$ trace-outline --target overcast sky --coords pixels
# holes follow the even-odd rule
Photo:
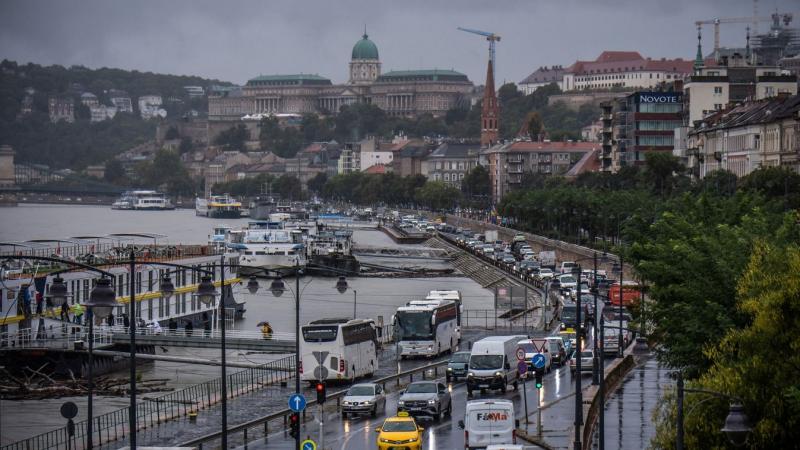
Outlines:
[[[316,73],[332,79],[334,83],[346,81],[351,49],[365,28],[379,50],[383,71],[428,68],[453,69],[466,73],[475,84],[484,83],[488,43],[481,37],[456,30],[458,26],[494,32],[503,37],[497,46],[497,79],[517,82],[541,65],[570,64],[577,59],[593,59],[603,50],[637,50],[645,56],[693,58],[696,50],[695,20],[723,17],[752,17],[753,0],[252,0],[185,1],[181,0],[0,0],[0,58],[44,64],[81,65],[93,68],[104,66],[176,74],[193,74],[239,83],[259,74]],[[767,16],[775,10],[800,12],[799,0],[759,0],[759,16]],[[722,25],[722,45],[744,46],[746,25]],[[704,28],[704,52],[709,53],[713,45],[713,27]],[[769,23],[760,23],[760,31],[768,29]]]

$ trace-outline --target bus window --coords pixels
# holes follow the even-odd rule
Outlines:
[[[338,326],[315,326],[313,327],[303,327],[302,330],[304,342],[330,342],[336,340],[338,333]]]
[[[333,370],[338,370],[339,367],[338,358],[332,356],[330,359],[330,368]]]

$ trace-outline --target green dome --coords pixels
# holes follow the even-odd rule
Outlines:
[[[378,50],[376,46],[372,41],[368,39],[368,35],[365,33],[362,37],[354,46],[352,52],[352,59],[371,59],[378,60],[379,58]]]

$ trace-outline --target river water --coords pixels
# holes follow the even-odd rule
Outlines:
[[[53,239],[91,235],[101,236],[113,233],[154,233],[166,235],[157,241],[161,244],[204,244],[213,227],[222,223],[235,227],[244,227],[249,219],[217,220],[194,216],[194,210],[154,211],[125,211],[113,210],[106,206],[23,205],[0,209],[0,242]],[[339,317],[352,317],[355,301],[357,316],[377,319],[381,317],[386,323],[397,307],[412,299],[422,298],[432,289],[456,289],[461,291],[465,309],[491,309],[494,295],[467,277],[420,278],[348,278],[349,290],[340,295],[334,287],[335,279],[320,277],[302,277],[300,281],[301,304],[300,313],[301,324],[320,318]],[[0,441],[3,445],[62,426],[65,421],[58,413],[58,406],[69,399],[79,405],[79,419],[85,418],[85,398],[62,398],[36,401],[0,401]],[[256,331],[259,321],[268,320],[278,332],[294,332],[294,295],[288,291],[278,299],[263,287],[256,295],[235,291],[235,299],[246,302],[245,318],[234,325],[236,329]],[[159,361],[142,365],[143,378],[170,378],[170,386],[178,388],[220,376],[218,367],[169,363]],[[354,239],[358,245],[390,247],[398,245],[382,232],[371,230],[355,230]],[[191,356],[214,360],[219,354],[212,350],[184,348],[169,348],[160,350],[174,356]],[[99,414],[128,406],[126,398],[100,398],[95,399],[95,413]],[[267,361],[277,356],[230,351],[229,360],[245,363]],[[294,279],[286,279],[287,287],[295,288]],[[112,375],[126,377],[127,372]]]

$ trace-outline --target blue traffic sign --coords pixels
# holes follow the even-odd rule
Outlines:
[[[290,409],[294,412],[300,412],[304,410],[306,406],[307,402],[305,398],[302,394],[296,393],[290,396],[288,401],[288,405]]]
[[[525,374],[527,371],[527,363],[524,361],[519,361],[518,364],[518,371],[520,375]]]
[[[531,360],[532,364],[535,368],[541,369],[545,367],[546,359],[544,354],[540,353],[536,353],[532,358]]]
[[[307,439],[301,443],[301,449],[304,450],[314,450],[318,449],[316,444],[313,440]]]

